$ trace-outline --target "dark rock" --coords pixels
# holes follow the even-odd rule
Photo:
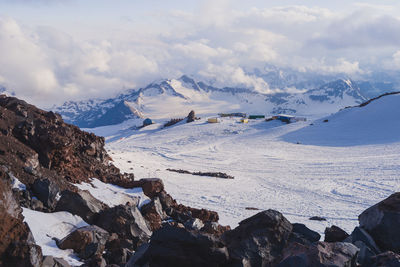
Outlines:
[[[190,231],[186,229],[169,226],[165,226],[154,233],[148,246],[143,246],[135,253],[126,266],[128,267],[139,266],[191,266],[195,267],[199,266],[223,266],[227,264],[228,258],[228,252],[226,248],[218,239],[210,235],[204,234],[194,231]]]
[[[142,188],[145,195],[151,198],[155,198],[153,197],[160,195],[158,194],[164,190],[164,185],[162,180],[158,178],[147,178],[145,179],[141,179],[138,181],[134,181],[132,185],[134,185],[131,187],[140,187]]]
[[[389,250],[400,254],[400,192],[393,194],[386,199],[371,207],[364,211],[359,217],[360,227],[366,230],[373,238],[377,244],[382,250],[387,251]]]
[[[57,185],[49,180],[50,179],[36,179],[32,186],[32,190],[34,194],[45,206],[51,210],[53,210],[55,207],[57,203],[57,194],[59,193],[59,189]]]
[[[397,254],[391,251],[390,251],[383,253],[373,257],[373,265],[372,263],[371,267],[395,267],[399,267],[400,265],[400,255]]]
[[[87,259],[95,255],[101,255],[105,248],[105,245],[109,237],[109,233],[103,229],[97,226],[86,226],[77,229],[61,240],[57,244],[59,248],[64,249],[73,249],[75,253],[78,253],[79,257],[83,259]]]
[[[345,239],[345,242],[347,242],[355,244],[356,241],[361,241],[368,247],[376,254],[380,254],[380,250],[376,244],[373,238],[363,229],[359,227],[356,227],[348,238]]]
[[[219,224],[216,222],[211,222],[209,221],[205,223],[203,228],[200,230],[203,232],[219,237],[227,231],[231,230],[230,226],[223,226]]]
[[[283,255],[283,260],[276,266],[283,267],[306,267],[310,266],[343,267],[349,267],[356,266],[356,259],[358,251],[358,248],[352,244],[348,243],[341,243],[339,242],[335,243],[317,242],[309,245],[304,245],[296,243],[292,243],[289,247],[285,248]]]
[[[196,120],[195,112],[193,110],[191,111],[190,112],[187,117],[187,121],[185,122],[189,123],[192,122]]]
[[[64,260],[60,258],[55,258],[51,256],[45,256],[43,259],[42,267],[71,267],[71,265],[67,262]]]
[[[6,252],[6,258],[5,262],[7,262],[4,266],[14,266],[41,267],[42,263],[42,252],[40,246],[37,245],[31,242],[13,242]]]
[[[96,215],[107,207],[106,205],[95,198],[87,191],[78,190],[78,192],[74,192],[69,190],[65,190],[61,193],[61,197],[58,202],[55,211],[67,211],[73,214],[81,217],[90,224],[92,224]]]
[[[294,241],[303,244],[311,243],[319,241],[321,237],[317,232],[311,230],[304,225],[305,224],[294,223],[293,225],[292,223],[293,228],[292,233],[290,237],[291,242]]]
[[[136,206],[128,205],[120,205],[115,207],[106,209],[99,213],[99,215],[94,223],[104,229],[111,233],[116,233],[120,239],[128,239],[132,240],[133,244],[131,249],[136,249],[139,245],[148,241],[152,233],[148,227],[145,220],[140,212]]]
[[[80,266],[83,267],[106,267],[107,265],[107,264],[104,258],[100,255],[96,254],[95,256],[90,258],[91,259],[86,260],[84,265]]]
[[[359,264],[361,266],[371,266],[373,263],[373,258],[376,254],[363,242],[361,241],[357,241],[353,243],[355,244],[354,245],[358,247],[360,250],[357,256],[357,260],[356,258],[357,264]]]
[[[161,203],[158,197],[155,197],[155,198],[151,200],[151,202],[141,207],[141,212],[143,216],[149,224],[149,228],[153,231],[158,230],[161,226],[162,222],[167,216],[163,210],[162,207]]]
[[[341,242],[345,240],[345,239],[350,235],[340,228],[334,225],[330,227],[327,227],[325,230],[325,237],[324,241],[327,242]]]
[[[228,248],[231,262],[232,265],[257,266],[270,266],[279,262],[281,255],[283,249],[286,245],[292,230],[292,226],[288,220],[280,213],[274,210],[268,210],[259,213],[251,217],[240,222],[238,227],[230,231],[225,232],[222,239]]]
[[[314,217],[310,217],[309,220],[322,221],[326,221],[326,218],[318,216],[312,216]]]
[[[18,204],[11,189],[10,178],[7,173],[0,167],[0,266],[40,266],[42,259],[41,248],[33,243],[33,239],[29,228],[23,221],[22,210]]]

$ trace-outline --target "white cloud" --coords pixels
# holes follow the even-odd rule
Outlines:
[[[363,6],[349,13],[334,12],[327,9],[298,6],[277,7],[268,9],[234,10],[230,7],[230,1],[207,1],[197,10],[193,12],[175,10],[157,18],[162,27],[137,27],[131,26],[122,34],[116,35],[112,32],[107,32],[97,38],[87,40],[51,27],[29,27],[10,18],[0,18],[0,83],[33,103],[45,105],[54,102],[59,103],[67,99],[79,99],[91,97],[109,97],[126,88],[136,88],[160,78],[175,78],[185,73],[200,79],[208,80],[219,86],[235,86],[248,87],[261,92],[273,92],[266,82],[258,77],[249,74],[244,70],[262,69],[266,64],[293,68],[306,72],[315,72],[325,74],[334,74],[359,75],[365,72],[364,66],[390,66],[386,62],[390,59],[392,68],[396,64],[400,69],[400,40],[400,20],[381,11],[375,14]]]

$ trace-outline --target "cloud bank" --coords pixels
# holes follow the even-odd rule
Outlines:
[[[108,97],[128,88],[137,88],[160,78],[176,78],[184,73],[211,82],[217,86],[241,86],[267,93],[281,88],[271,88],[264,80],[249,73],[255,68],[263,69],[266,64],[292,68],[299,71],[332,74],[359,75],[374,68],[400,68],[400,19],[385,13],[384,9],[374,12],[372,8],[361,5],[351,12],[344,14],[325,9],[300,6],[290,6],[265,9],[254,8],[247,11],[241,11],[230,8],[229,1],[214,1],[206,4],[192,13],[179,10],[168,11],[160,15],[157,20],[162,27],[132,27],[126,36],[114,38],[112,33],[106,32],[101,36],[87,40],[75,36],[72,32],[66,33],[50,26],[30,27],[9,17],[0,17],[0,84],[13,91],[19,96],[42,106],[48,106],[53,103],[58,104],[66,100],[76,100],[95,97]]]

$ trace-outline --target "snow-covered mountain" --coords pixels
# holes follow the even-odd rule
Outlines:
[[[358,104],[366,100],[362,95],[358,86],[353,81],[340,79],[323,85],[316,89],[309,90],[303,93],[287,93],[265,94],[244,88],[217,88],[195,80],[187,76],[183,76],[178,79],[164,80],[152,83],[146,87],[138,90],[131,90],[114,98],[103,100],[93,100],[77,102],[67,102],[62,106],[52,109],[61,114],[65,120],[84,128],[89,128],[120,123],[130,118],[149,117],[154,119],[184,117],[190,110],[195,110],[198,115],[209,115],[221,112],[243,112],[270,115],[278,113],[284,113],[322,116],[335,112],[344,107]]]

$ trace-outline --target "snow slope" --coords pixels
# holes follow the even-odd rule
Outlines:
[[[50,255],[54,257],[62,258],[68,262],[71,266],[79,266],[83,264],[75,254],[72,249],[63,250],[58,248],[54,239],[52,238],[62,239],[75,229],[89,225],[80,217],[67,212],[62,212],[46,213],[35,211],[25,208],[23,208],[23,212],[24,220],[28,225],[31,230],[36,243],[41,247],[43,255]]]
[[[118,126],[113,126],[116,133],[107,139],[107,148],[121,171],[133,171],[138,178],[149,177],[159,177],[163,179],[168,192],[180,202],[195,207],[212,209],[220,213],[220,222],[235,227],[238,222],[258,212],[245,209],[249,207],[279,210],[293,222],[303,223],[323,234],[325,227],[334,224],[350,231],[358,224],[357,217],[362,211],[400,189],[400,168],[398,161],[400,154],[400,139],[393,139],[386,142],[371,142],[366,139],[350,146],[349,140],[340,140],[341,129],[337,130],[338,138],[328,146],[297,144],[297,136],[307,137],[306,133],[298,135],[309,128],[310,121],[286,125],[278,121],[266,122],[262,120],[251,121],[247,124],[238,123],[236,119],[224,118],[220,124],[208,124],[205,118],[189,124],[182,124],[163,129],[157,128],[145,132],[127,129],[119,132]],[[194,176],[166,171],[167,168],[182,169],[193,171],[220,171],[235,176],[233,180]],[[370,115],[380,112],[394,113],[388,103],[396,104],[398,97],[388,101],[372,103],[364,107]],[[377,127],[365,128],[366,132],[380,127],[382,134],[386,129],[395,130],[391,124],[400,125],[399,119],[394,116],[395,121],[380,122],[373,120]],[[343,125],[352,125],[350,114],[352,109],[348,109],[333,116],[343,119]],[[327,218],[326,222],[311,221],[307,218],[315,215]],[[320,138],[317,133],[307,141]],[[333,129],[327,129],[319,133],[326,134]],[[373,131],[362,135],[366,136],[378,133]],[[358,134],[354,128],[351,134]],[[315,122],[314,126],[318,127],[319,122]],[[292,140],[285,140],[293,135]]]
[[[342,110],[335,114],[317,121],[312,125],[290,133],[284,136],[283,139],[290,142],[299,142],[306,144],[329,146],[349,146],[373,144],[387,144],[400,141],[400,94],[395,94],[382,97],[373,101],[366,106],[349,108]],[[328,120],[328,122],[323,121]]]

